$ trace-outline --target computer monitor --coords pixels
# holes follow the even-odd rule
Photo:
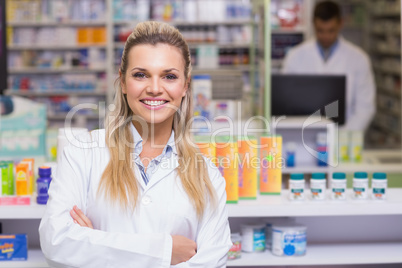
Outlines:
[[[272,79],[271,106],[272,108],[271,112],[273,116],[309,116],[320,110],[321,115],[325,116],[340,125],[345,124],[346,104],[346,77],[343,75],[305,75],[273,74]],[[338,110],[335,117],[333,112],[329,115],[325,113],[325,107],[338,100]]]
[[[6,14],[5,9],[6,1],[0,1],[0,93],[1,95],[6,88],[7,86],[7,58],[6,37]]]

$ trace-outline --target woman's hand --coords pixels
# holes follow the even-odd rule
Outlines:
[[[197,246],[195,242],[183,236],[176,235],[172,235],[172,239],[173,243],[172,250],[171,265],[175,265],[187,261],[196,254],[197,250]]]
[[[75,205],[71,211],[70,209],[70,214],[74,221],[74,223],[78,224],[82,227],[87,227],[93,229],[93,227],[92,222],[88,219],[90,218],[86,217],[84,213],[76,206]]]

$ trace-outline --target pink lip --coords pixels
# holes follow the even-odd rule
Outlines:
[[[141,102],[147,109],[152,110],[158,110],[163,108],[170,102],[167,102],[161,105],[155,106],[148,105],[143,102]],[[142,100],[163,101],[167,101],[163,99],[154,99],[148,98],[146,99],[142,99]]]

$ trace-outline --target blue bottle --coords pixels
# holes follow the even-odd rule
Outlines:
[[[37,203],[40,204],[47,204],[48,199],[49,197],[48,192],[51,180],[51,169],[50,167],[42,166],[43,167],[39,167],[38,171],[39,177],[37,180]]]

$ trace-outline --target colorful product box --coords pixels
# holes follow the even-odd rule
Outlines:
[[[195,138],[195,142],[199,149],[201,154],[208,158],[216,165],[217,165],[216,151],[216,147],[215,143],[211,142],[209,136],[198,136],[196,137]]]
[[[218,163],[218,167],[222,175],[226,181],[226,185],[227,203],[237,203],[239,198],[238,175],[238,167],[237,158],[238,151],[237,142],[234,138],[227,136],[223,136],[221,137],[217,137],[216,146],[216,155]]]
[[[282,152],[282,136],[264,136],[260,138],[260,164],[260,193],[263,194],[274,195],[278,195],[281,193],[282,183],[282,169],[283,165]]]
[[[1,187],[1,191],[0,195],[3,196],[13,195],[9,191],[8,165],[6,162],[0,162],[0,169]]]
[[[257,175],[258,163],[258,151],[257,147],[258,145],[257,141],[255,137],[239,137],[238,142],[238,150],[239,162],[238,160],[239,167],[238,171],[239,189],[239,199],[256,199],[257,195],[257,185],[258,179]]]
[[[14,234],[12,235],[0,235],[0,261],[26,261],[28,253],[27,236],[26,234]]]
[[[17,196],[20,196],[29,195],[29,164],[27,163],[21,163],[16,166],[16,192]]]
[[[22,163],[28,163],[29,165],[29,195],[32,195],[34,193],[35,189],[34,189],[35,184],[34,177],[34,164],[35,160],[32,158],[26,158],[22,160]]]

